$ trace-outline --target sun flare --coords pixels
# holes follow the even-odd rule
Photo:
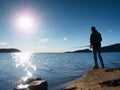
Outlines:
[[[35,23],[34,18],[29,15],[19,15],[17,18],[17,23],[16,23],[18,28],[23,31],[29,33],[33,33],[33,29],[35,28]]]
[[[28,16],[22,16],[18,18],[18,23],[22,29],[30,29],[32,27],[33,23],[32,18]]]

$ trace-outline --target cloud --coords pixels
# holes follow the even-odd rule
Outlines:
[[[64,36],[63,40],[66,41],[69,39],[65,37]]]
[[[7,42],[0,42],[0,46],[4,46],[8,44]]]
[[[113,30],[108,30],[108,32],[113,32]]]
[[[43,38],[39,40],[41,41],[39,42],[43,43],[47,43],[48,42],[48,38]]]

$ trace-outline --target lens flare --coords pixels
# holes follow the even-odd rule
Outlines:
[[[14,21],[16,29],[22,32],[23,33],[31,33],[29,34],[34,33],[35,33],[35,30],[37,26],[36,17],[35,16],[28,13],[21,13],[23,14],[18,13],[17,14]]]

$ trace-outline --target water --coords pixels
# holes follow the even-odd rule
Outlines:
[[[92,53],[47,53],[49,54],[45,53],[0,53],[0,90],[13,90],[16,86],[20,84],[21,80],[25,80],[28,77],[40,77],[48,81],[49,89],[50,90],[60,90],[70,83],[74,80],[78,78],[79,78],[85,74],[85,72],[93,67],[93,62]],[[103,59],[104,57],[104,62],[106,67],[116,68],[120,67],[120,53],[102,53]]]

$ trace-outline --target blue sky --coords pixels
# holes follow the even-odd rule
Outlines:
[[[67,48],[69,48],[79,46],[89,45],[89,39],[91,31],[90,30],[91,26],[96,26],[97,30],[101,33],[103,38],[102,45],[103,46],[104,46],[120,42],[119,33],[120,35],[120,1],[118,0],[0,0],[0,48],[17,48],[23,51],[28,51],[49,52],[56,52],[63,51]],[[16,25],[17,21],[18,15],[21,16],[21,12],[22,13],[22,15],[30,14],[33,20],[35,25],[33,29],[32,27],[29,32],[27,30],[23,30]]]

